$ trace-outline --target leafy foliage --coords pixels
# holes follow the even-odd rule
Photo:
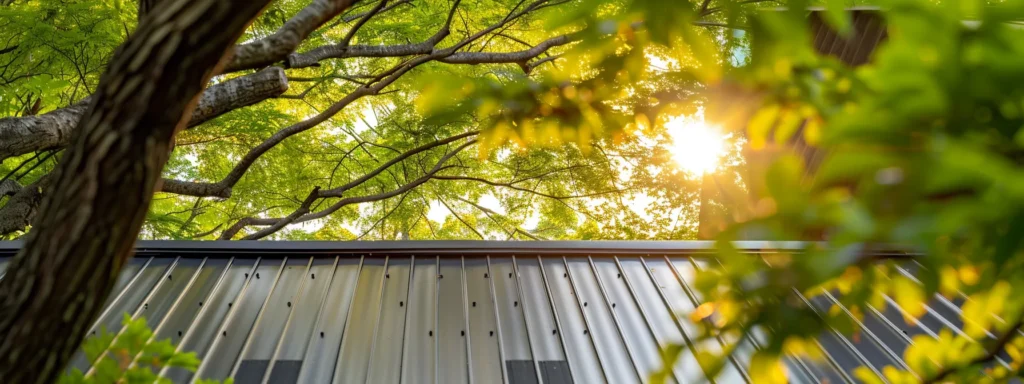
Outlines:
[[[1024,127],[1020,90],[1024,35],[1019,23],[1024,4],[1016,2],[894,0],[880,11],[890,33],[867,65],[855,68],[813,50],[806,2],[790,1],[784,10],[758,11],[727,1],[676,4],[673,8],[638,0],[586,3],[575,16],[589,15],[593,27],[612,21],[606,49],[581,48],[578,54],[595,56],[580,83],[600,78],[606,68],[620,80],[610,86],[625,89],[599,101],[615,112],[608,121],[620,121],[620,115],[634,115],[637,127],[697,107],[712,121],[747,138],[751,151],[774,149],[796,137],[819,148],[826,158],[819,164],[808,164],[798,151],[784,150],[761,172],[752,172],[744,180],[757,205],[719,237],[721,268],[710,268],[699,276],[698,288],[709,302],[689,317],[702,329],[701,339],[720,338],[737,343],[770,329],[750,363],[755,382],[785,382],[782,355],[820,356],[811,340],[831,329],[858,335],[864,318],[884,309],[890,300],[900,305],[908,322],[915,323],[935,294],[963,301],[964,334],[941,333],[936,339],[918,335],[903,355],[909,367],[887,367],[879,372],[863,367],[856,376],[865,382],[1004,381],[1019,374],[1023,301],[1010,294],[1021,289],[1020,269],[1024,260],[1024,211],[1021,167]],[[641,91],[631,88],[653,77],[650,65],[619,65],[631,59],[657,56],[677,67],[680,75],[656,79],[655,90],[693,79],[699,83],[683,100],[676,101],[652,91],[639,104],[624,101]],[[516,143],[533,121],[549,119],[540,106],[533,115],[519,116],[520,95],[476,92],[486,98],[513,100],[489,134]],[[761,239],[811,239],[804,250],[757,258],[736,251],[728,241],[753,237]],[[822,17],[840,32],[851,33],[852,24],[842,2],[826,2]],[[744,28],[744,34],[712,34],[698,16],[718,9],[718,26]],[[697,356],[713,373],[731,352],[731,347],[716,356]],[[821,295],[831,298],[832,310],[819,311],[801,298]],[[569,118],[563,130],[582,130],[579,118]],[[643,20],[643,31],[621,27],[636,19]],[[1003,350],[1011,357],[1005,366],[993,363]],[[881,261],[869,255],[891,251],[895,258]],[[737,206],[748,204],[743,196],[726,201]],[[510,134],[505,125],[510,118],[519,131]],[[691,25],[671,24],[668,14]]]
[[[95,369],[88,376],[76,368],[59,379],[60,384],[91,384],[114,383],[136,384],[151,383],[171,383],[170,379],[159,377],[159,371],[167,367],[176,367],[195,371],[200,363],[194,352],[180,352],[169,340],[155,341],[145,319],[141,317],[133,319],[129,314],[125,314],[122,322],[124,328],[117,334],[108,333],[105,329],[98,335],[87,338],[82,346],[83,351]],[[196,383],[217,384],[221,381],[199,379]],[[229,384],[234,381],[229,378],[224,384]]]
[[[647,35],[632,32],[635,16],[600,25],[555,15],[587,14],[592,4],[545,0],[535,2],[417,0],[391,3],[359,25],[377,2],[360,3],[313,32],[296,51],[302,53],[351,37],[351,44],[388,47],[425,41],[443,27],[452,8],[456,8],[448,36],[437,44],[438,49],[469,41],[459,52],[503,53],[547,47],[531,61],[464,64],[431,61],[418,66],[376,95],[360,98],[336,112],[333,106],[368,83],[409,61],[411,56],[357,57],[321,60],[314,66],[287,68],[289,90],[285,95],[239,109],[180,133],[164,177],[188,183],[212,183],[231,175],[254,150],[289,127],[326,113],[329,117],[307,130],[276,143],[241,170],[242,174],[230,187],[230,198],[161,193],[156,196],[142,234],[145,238],[184,239],[239,238],[257,234],[266,224],[244,225],[236,234],[228,230],[235,224],[283,218],[301,208],[305,196],[316,187],[328,191],[356,181],[401,154],[431,142],[482,129],[486,132],[472,150],[458,151],[433,178],[395,196],[335,207],[338,197],[320,198],[308,208],[311,215],[261,237],[273,239],[630,239],[695,238],[700,176],[681,171],[671,160],[671,136],[657,123],[637,116],[631,108],[664,109],[649,100],[652,94],[690,96],[701,84],[678,69],[651,75],[644,54],[616,52],[619,45]],[[0,55],[25,85],[4,88],[0,100],[10,105],[0,116],[22,117],[28,95],[44,99],[36,115],[62,108],[88,95],[112,50],[134,26],[135,15],[130,2],[22,0],[0,11],[0,22],[20,23],[0,32],[13,50]],[[377,196],[410,184],[458,146],[454,142],[404,159],[344,192],[344,197]],[[59,148],[3,159],[0,175],[23,186],[42,181],[61,157]],[[242,41],[268,37],[308,5],[309,1],[277,1],[257,19]],[[251,74],[245,70],[216,77],[217,84]],[[27,82],[44,80],[54,83],[42,94]],[[546,121],[531,121],[522,117],[542,112],[552,114]],[[48,22],[53,18],[80,20],[74,26]],[[0,196],[0,220],[4,209],[14,198]],[[515,109],[493,100],[517,98]],[[495,25],[502,26],[473,40],[472,35]],[[89,55],[60,54],[72,47]],[[505,145],[508,139],[518,140],[521,145]],[[5,234],[17,238],[23,231]]]

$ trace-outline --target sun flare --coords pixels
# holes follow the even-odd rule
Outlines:
[[[674,160],[680,168],[694,175],[702,175],[713,171],[718,167],[726,149],[725,136],[715,127],[705,124],[702,119],[691,117],[676,117],[666,123],[666,129],[672,140],[671,152]]]

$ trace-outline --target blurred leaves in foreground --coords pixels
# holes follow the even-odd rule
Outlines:
[[[764,172],[751,172],[745,180],[758,208],[719,235],[719,265],[702,272],[697,287],[708,303],[687,316],[702,330],[696,341],[719,339],[728,343],[718,355],[697,354],[704,368],[715,374],[737,343],[756,337],[759,348],[748,364],[754,382],[786,382],[784,356],[820,357],[820,347],[814,340],[831,329],[859,339],[865,319],[897,303],[906,323],[915,324],[939,296],[962,304],[963,331],[934,330],[934,336],[916,335],[902,354],[907,366],[861,367],[854,376],[865,382],[1003,382],[1020,374],[1024,297],[1012,294],[1024,288],[1024,76],[1024,2],[893,0],[872,11],[883,19],[888,32],[867,64],[855,68],[813,49],[808,8],[825,5],[818,17],[848,38],[854,27],[845,1],[791,1],[784,4],[737,1],[663,2],[639,0],[589,1],[551,23],[574,19],[583,25],[576,34],[593,34],[564,55],[575,63],[570,75],[553,69],[544,77],[518,82],[516,87],[490,85],[463,87],[464,110],[494,118],[485,134],[492,136],[491,149],[508,141],[525,144],[562,137],[586,142],[590,135],[636,134],[672,115],[702,111],[708,121],[745,136],[750,151],[777,150]],[[815,240],[792,252],[763,255],[740,253],[729,241],[749,238],[783,240]],[[798,141],[815,146],[823,158],[814,162],[786,144]],[[827,297],[830,306],[818,311],[805,298]],[[667,368],[683,350],[677,346],[666,350]],[[543,134],[557,128],[562,134]]]
[[[117,334],[108,333],[104,328],[98,335],[87,338],[81,347],[87,358],[92,364],[92,370],[87,374],[77,369],[73,369],[59,380],[60,384],[122,384],[172,383],[169,379],[158,376],[161,370],[170,367],[182,368],[193,372],[198,368],[200,361],[194,352],[182,352],[168,340],[157,341],[153,339],[153,332],[148,326],[144,317],[134,318],[125,313],[122,323],[123,329]],[[195,383],[204,384],[218,384],[222,381],[198,379]],[[233,380],[229,379],[223,384],[231,384]]]

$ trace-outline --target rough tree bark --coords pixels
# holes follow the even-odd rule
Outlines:
[[[223,62],[224,54],[269,0],[162,0],[140,21],[140,26],[114,56],[76,130],[46,192],[25,245],[12,262],[5,277],[0,284],[0,383],[53,383],[98,314],[116,276],[130,255],[163,167],[168,158],[175,132],[184,127],[196,104],[198,94]]]
[[[73,105],[40,115],[20,117],[0,118],[0,161],[10,157],[45,149],[62,147],[68,144],[73,131],[91,101],[91,96]],[[288,89],[288,81],[282,68],[271,67],[255,73],[225,81],[211,86],[204,91],[188,123],[188,128],[196,126],[230,111],[257,103],[264,100],[281,95]]]

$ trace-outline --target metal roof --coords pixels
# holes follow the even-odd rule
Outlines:
[[[118,332],[123,312],[145,317],[159,339],[169,338],[183,350],[196,352],[203,362],[196,374],[174,369],[161,372],[175,382],[232,377],[239,383],[549,383],[644,382],[661,364],[659,345],[682,343],[692,350],[720,350],[725,339],[693,345],[694,327],[672,313],[688,314],[701,303],[699,294],[691,288],[694,276],[713,266],[708,242],[139,242],[139,254],[124,269],[95,327]],[[861,337],[847,337],[834,332],[821,335],[820,344],[827,358],[822,362],[786,357],[792,383],[852,383],[852,369],[865,364],[879,373],[885,365],[904,366],[900,356],[915,334],[935,335],[942,329],[961,329],[958,303],[937,297],[929,303],[927,314],[917,324],[907,324],[899,307],[892,300],[884,310],[866,313]],[[716,383],[741,383],[749,381],[746,364],[762,340],[762,333],[743,341]],[[672,380],[686,383],[706,380],[692,353],[687,353],[674,367]],[[739,247],[755,253],[797,247],[798,243],[740,242]],[[839,303],[826,294],[807,301],[821,311]],[[86,370],[89,362],[78,355],[71,366]],[[0,243],[0,253],[16,250],[19,243]],[[8,260],[0,258],[0,270]]]

